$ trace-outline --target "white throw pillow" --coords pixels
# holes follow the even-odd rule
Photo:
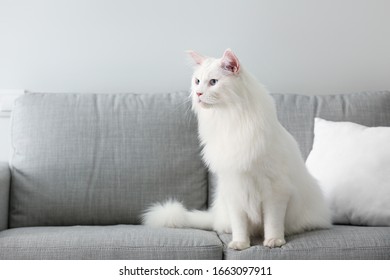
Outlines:
[[[332,212],[333,223],[346,224],[380,226],[390,226],[390,127],[368,127],[349,122],[334,122],[316,118],[315,120],[313,148],[307,159],[306,164],[310,172],[319,182]]]

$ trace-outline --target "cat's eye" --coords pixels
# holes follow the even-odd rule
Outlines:
[[[210,82],[209,82],[211,86],[213,86],[219,81],[216,79],[211,79]]]
[[[198,85],[199,85],[200,81],[199,79],[195,78],[195,84]]]

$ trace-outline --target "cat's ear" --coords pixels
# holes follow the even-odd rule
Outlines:
[[[234,53],[229,49],[227,49],[224,53],[222,58],[221,61],[221,67],[225,70],[234,73],[238,73],[238,72],[240,68],[240,64],[238,59]]]
[[[186,53],[191,57],[193,62],[197,65],[201,65],[206,58],[202,55],[201,55],[198,53],[194,51],[190,50],[186,51]]]

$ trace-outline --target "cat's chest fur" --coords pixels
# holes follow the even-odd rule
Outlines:
[[[205,110],[199,114],[199,135],[203,148],[203,157],[206,163],[214,172],[232,169],[246,171],[250,170],[255,165],[260,164],[261,159],[265,157],[266,150],[264,146],[265,140],[264,132],[261,125],[246,117],[233,117],[228,114],[217,114],[214,112]]]

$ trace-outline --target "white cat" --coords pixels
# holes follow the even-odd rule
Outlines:
[[[161,204],[157,203],[146,211],[142,218],[145,225],[157,227],[188,227],[232,233],[232,241],[228,244],[229,248],[241,250],[250,247],[250,235],[263,235],[265,247],[279,247],[286,243],[285,235],[315,229],[331,227],[330,216],[319,187],[313,177],[308,173],[296,142],[278,121],[275,106],[272,98],[261,84],[241,66],[235,54],[228,48],[220,59],[205,57],[193,51],[188,52],[196,63],[192,81],[192,108],[198,119],[200,141],[203,146],[203,158],[209,169],[217,175],[218,185],[212,206],[206,211],[187,211],[182,204],[173,200]]]

